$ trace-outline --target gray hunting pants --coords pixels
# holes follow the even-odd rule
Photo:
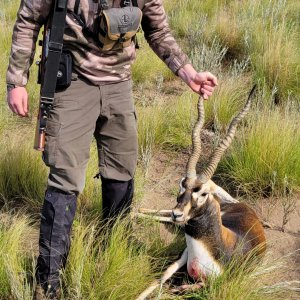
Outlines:
[[[137,139],[136,118],[132,95],[132,82],[128,81],[100,86],[94,86],[79,77],[69,88],[64,91],[56,93],[54,105],[47,122],[46,133],[46,144],[43,157],[46,165],[50,167],[50,174],[48,180],[48,186],[53,187],[68,193],[81,193],[85,183],[85,172],[89,156],[91,142],[94,135],[97,141],[100,173],[103,178],[125,181],[131,180],[134,176],[137,160]]]
[[[115,216],[130,209],[134,186],[133,181],[137,159],[137,140],[136,119],[132,96],[132,90],[131,81],[99,86],[92,85],[79,77],[67,90],[56,93],[54,105],[47,122],[45,151],[43,155],[44,161],[50,168],[50,172],[48,180],[48,185],[42,210],[39,242],[40,248],[40,254],[37,262],[36,279],[50,300],[54,298],[60,286],[59,271],[65,265],[70,246],[70,232],[76,209],[77,195],[83,190],[85,181],[85,171],[89,157],[91,141],[94,135],[97,142],[99,157],[99,163],[102,186],[102,194],[103,218],[107,219]]]

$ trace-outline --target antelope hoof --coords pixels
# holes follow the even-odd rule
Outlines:
[[[265,221],[261,221],[262,224],[264,228],[272,229],[275,227],[273,225]]]
[[[204,287],[204,283],[200,282],[200,283],[191,284],[187,284],[179,286],[175,288],[171,289],[171,292],[175,294],[179,294],[183,293],[187,291],[195,291],[203,287]]]

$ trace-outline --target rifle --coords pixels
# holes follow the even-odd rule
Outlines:
[[[59,68],[59,63],[63,47],[63,37],[65,25],[65,21],[67,10],[67,0],[55,0],[47,22],[44,27],[43,41],[40,41],[40,45],[43,47],[42,50],[41,60],[38,64],[39,68],[38,84],[41,84],[40,95],[40,101],[38,117],[35,136],[34,149],[44,152],[46,128],[46,124],[49,113],[53,106],[55,90],[56,90],[57,75]]]

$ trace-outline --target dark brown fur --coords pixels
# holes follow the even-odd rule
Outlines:
[[[250,207],[243,203],[234,203],[222,204],[221,207],[218,201],[214,199],[209,199],[199,208],[192,208],[190,211],[190,219],[185,226],[185,233],[194,238],[203,242],[216,260],[224,259],[224,262],[229,261],[233,254],[241,255],[245,255],[254,249],[258,255],[264,253],[266,248],[265,243],[265,236],[263,227],[256,214]],[[221,212],[222,211],[223,215],[221,218]]]
[[[258,254],[262,254],[266,249],[266,241],[263,227],[259,219],[253,209],[243,203],[234,203],[230,204],[221,204],[221,211],[223,212],[222,221],[223,226],[229,229],[236,234],[239,240],[243,245],[243,254],[252,250],[253,249],[257,249]]]

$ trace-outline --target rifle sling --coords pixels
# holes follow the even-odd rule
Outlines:
[[[60,57],[62,52],[63,46],[63,38],[65,26],[65,22],[67,10],[67,0],[55,0],[53,10],[50,35],[49,40],[48,55],[46,59],[45,66],[45,70],[44,77],[41,89],[41,102],[44,102],[46,104],[52,105],[56,88],[57,75],[59,68]]]

